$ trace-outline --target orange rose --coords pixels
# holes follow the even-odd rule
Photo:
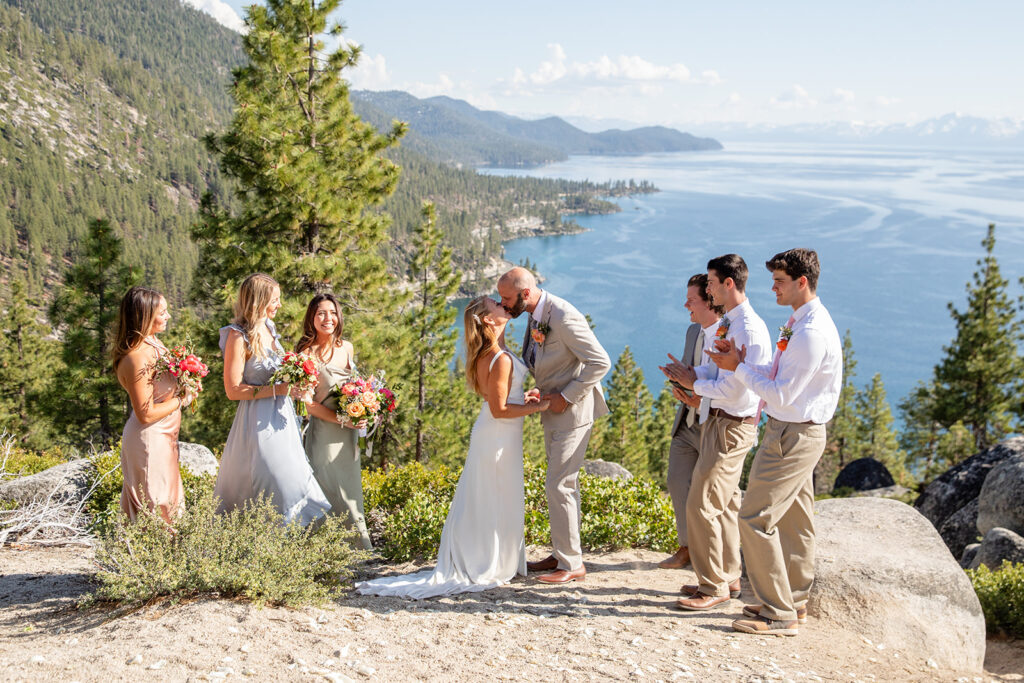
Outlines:
[[[785,351],[788,345],[788,340],[784,339],[780,339],[777,343],[777,348],[781,351]]]
[[[533,329],[531,332],[531,336],[535,343],[539,344],[543,344],[546,338],[543,332],[537,329]]]
[[[356,401],[349,404],[346,409],[347,414],[352,418],[358,418],[364,415],[365,409],[361,402]]]

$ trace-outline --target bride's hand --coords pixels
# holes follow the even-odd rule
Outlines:
[[[533,388],[525,393],[525,404],[530,405],[528,404],[539,402],[540,398],[540,392],[538,388]]]

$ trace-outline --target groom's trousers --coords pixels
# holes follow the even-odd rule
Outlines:
[[[773,620],[792,621],[796,619],[796,609],[806,604],[814,576],[813,471],[824,450],[826,439],[825,425],[783,422],[769,417],[762,440],[751,467],[747,491],[740,510],[740,530],[749,581],[758,600],[763,606],[760,615]]]
[[[558,569],[576,570],[582,566],[582,553],[580,537],[580,507],[579,472],[583,464],[586,450],[592,430],[592,422],[572,429],[560,430],[545,429],[544,434],[547,457],[546,494],[548,505],[553,555],[558,561]]]
[[[710,596],[729,596],[729,583],[739,578],[742,572],[738,518],[740,507],[739,483],[746,455],[754,445],[757,435],[756,426],[713,414],[705,423],[702,429],[700,455],[693,475],[687,502],[687,532],[691,564],[697,578],[700,593]]]

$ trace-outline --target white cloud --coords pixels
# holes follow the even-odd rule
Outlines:
[[[739,93],[734,91],[729,96],[726,101],[727,106],[738,106],[743,105],[744,101],[742,97]]]
[[[346,72],[345,76],[355,89],[380,90],[389,89],[391,80],[384,56],[380,54],[374,55],[362,53],[356,67]]]
[[[770,98],[769,102],[774,108],[787,110],[794,109],[807,109],[816,107],[818,103],[817,100],[810,96],[807,90],[798,84],[794,84],[791,88],[778,96]]]
[[[521,89],[546,86],[556,83],[576,82],[581,85],[589,86],[613,83],[636,83],[643,84],[666,83],[691,83],[700,82],[713,85],[722,82],[719,74],[713,70],[704,70],[699,78],[694,78],[689,68],[682,63],[666,64],[657,64],[636,55],[621,55],[614,57],[604,55],[593,61],[570,61],[563,47],[559,43],[548,44],[549,57],[530,73],[520,67],[515,67],[511,82]]]
[[[855,94],[849,90],[841,88],[835,88],[832,93],[827,99],[828,103],[851,104],[855,101]]]
[[[231,6],[221,0],[184,0],[185,3],[212,16],[217,22],[239,33],[245,33],[246,29],[243,21]]]
[[[891,106],[900,102],[900,99],[891,97],[883,96],[877,96],[873,99],[873,103],[877,106],[882,107],[887,107]]]
[[[415,82],[406,84],[402,89],[419,98],[425,98],[440,95],[450,95],[454,89],[455,83],[445,74],[441,73],[436,83]]]

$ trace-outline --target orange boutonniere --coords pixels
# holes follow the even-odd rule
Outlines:
[[[731,322],[728,318],[723,316],[720,321],[716,333],[716,338],[724,340],[726,338]]]
[[[544,322],[540,323],[537,323],[535,327],[531,330],[531,336],[534,342],[539,345],[543,345],[547,335],[550,331],[550,325]]]
[[[788,342],[791,338],[793,334],[793,329],[787,326],[779,327],[780,331],[780,337],[776,344],[779,351],[785,351],[788,345]]]

